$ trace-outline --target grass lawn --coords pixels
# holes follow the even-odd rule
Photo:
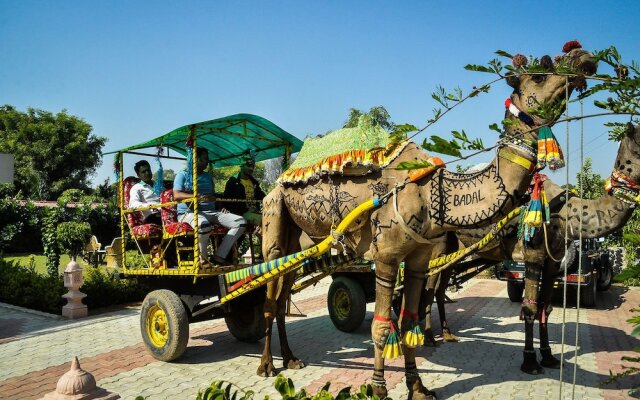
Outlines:
[[[27,253],[16,253],[14,254],[5,254],[4,259],[16,262],[25,267],[29,265],[29,258],[31,254]],[[35,268],[38,273],[43,274],[47,274],[46,261],[46,257],[42,254],[34,254],[35,262]],[[70,257],[66,254],[62,254],[60,258],[59,272],[63,273],[67,265],[70,261]],[[79,256],[77,262],[84,268],[88,266]]]

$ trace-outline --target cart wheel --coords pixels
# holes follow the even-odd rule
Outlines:
[[[364,319],[366,312],[366,297],[362,285],[357,281],[348,277],[342,276],[338,276],[330,285],[327,302],[330,317],[335,327],[340,330],[346,332],[352,332],[360,327]]]
[[[509,280],[511,281],[507,281],[507,290],[508,296],[511,302],[520,303],[523,298],[524,284],[521,282],[513,281]]]
[[[177,295],[169,290],[156,290],[146,296],[143,303],[141,313],[141,332],[145,346],[154,358],[163,361],[171,361],[181,356],[186,349],[189,338],[189,324],[187,311]]]
[[[596,278],[592,277],[588,285],[584,286],[580,288],[580,293],[581,305],[585,307],[594,307],[596,304],[597,287]]]
[[[258,289],[238,297],[230,302],[230,312],[225,314],[224,318],[229,331],[237,340],[244,342],[251,343],[256,342],[265,337],[266,333],[266,323],[264,315],[264,305],[266,290]]]

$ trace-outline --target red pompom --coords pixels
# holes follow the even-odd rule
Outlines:
[[[525,67],[527,65],[528,61],[527,57],[521,54],[517,54],[512,58],[512,63],[515,68]]]
[[[572,50],[574,49],[578,49],[582,48],[581,44],[576,40],[572,40],[574,41],[569,41],[565,43],[562,49],[563,53],[567,53]]]

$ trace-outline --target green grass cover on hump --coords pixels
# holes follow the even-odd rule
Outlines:
[[[389,133],[379,126],[372,126],[370,119],[366,116],[361,116],[356,127],[352,128],[344,128],[328,133],[323,136],[311,137],[304,139],[304,145],[290,168],[293,169],[302,168],[311,166],[330,156],[342,153],[346,151],[364,149],[372,149],[382,147],[386,147],[390,142],[390,138]]]

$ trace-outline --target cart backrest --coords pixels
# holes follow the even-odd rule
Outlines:
[[[141,180],[136,177],[130,176],[124,179],[124,207],[129,209],[130,191],[133,186]],[[127,213],[127,218],[130,226],[133,227],[137,226],[142,225],[144,220],[142,212],[134,212],[132,213]]]
[[[167,225],[178,221],[177,216],[177,205],[172,205],[170,206],[163,206],[161,209],[161,216],[163,225]],[[173,193],[173,189],[167,189],[162,192],[160,196],[161,203],[166,203],[174,201]]]

